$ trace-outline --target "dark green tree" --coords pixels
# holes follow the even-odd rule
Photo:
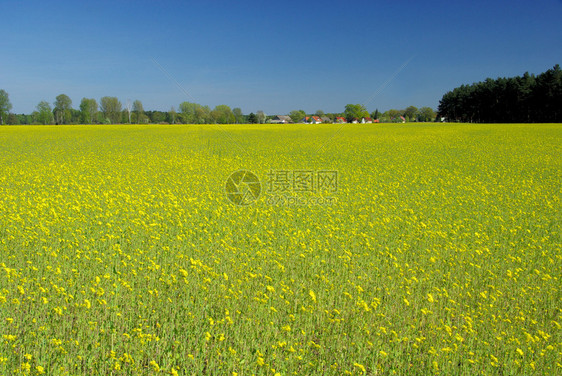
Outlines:
[[[135,119],[138,123],[147,123],[145,122],[156,124],[167,122],[169,123],[168,118],[168,114],[167,112],[159,111],[141,111],[143,112],[139,112],[138,119],[139,120]]]
[[[130,116],[130,112],[127,107],[120,112],[120,114],[119,121],[116,123],[130,124],[130,120],[129,122]]]
[[[255,114],[253,112],[249,114],[248,119],[248,123],[251,124],[255,124],[259,121],[258,120]]]
[[[488,122],[492,123],[507,122],[562,122],[562,71],[558,64],[552,68],[537,76],[526,73],[520,77],[489,79],[470,85],[462,85],[444,94],[439,104],[438,116],[444,117],[449,121],[472,122]]]
[[[72,124],[80,124],[81,122],[81,111],[76,109],[70,109],[69,112],[70,112],[69,123]]]
[[[6,116],[6,120],[5,123],[9,125],[15,125],[20,124],[19,121],[18,117],[16,114],[10,113]]]

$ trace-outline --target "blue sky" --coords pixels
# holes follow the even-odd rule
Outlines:
[[[242,108],[244,113],[262,110],[269,114],[284,114],[293,110],[341,112],[347,103],[363,103],[369,110],[429,106],[435,109],[443,94],[457,86],[491,77],[520,75],[527,71],[538,74],[562,62],[562,0],[526,1],[333,1],[145,1],[0,1],[0,88],[8,91],[15,113],[30,113],[42,99],[53,103],[57,94],[66,93],[77,109],[82,97],[117,96],[122,101],[141,99],[145,109],[167,110],[183,101],[192,101],[213,107],[219,104]],[[158,64],[193,97],[188,96],[159,68]]]

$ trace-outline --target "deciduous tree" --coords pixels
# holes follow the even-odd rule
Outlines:
[[[61,94],[56,97],[54,104],[54,110],[55,120],[56,124],[66,124],[70,119],[71,115],[70,111],[72,107],[72,100],[65,94]]]
[[[109,120],[109,122],[114,123],[119,123],[121,116],[122,105],[118,98],[114,97],[105,96],[100,99],[100,109],[103,114],[105,119]]]
[[[267,118],[266,114],[263,111],[259,110],[256,114],[257,122],[261,124],[265,123]]]
[[[418,110],[416,117],[417,116],[418,121],[423,122],[429,122],[433,121],[436,117],[436,115],[433,109],[429,107],[423,107]]]
[[[244,121],[244,117],[241,108],[236,107],[232,111],[233,113],[235,118],[235,122],[238,124],[243,122]]]
[[[0,124],[4,124],[4,119],[6,115],[7,115],[12,108],[12,105],[9,100],[9,96],[7,92],[4,89],[0,90]]]
[[[139,123],[141,119],[141,115],[143,115],[144,111],[142,103],[140,100],[136,100],[133,102],[133,106],[132,109],[136,116],[137,124]]]
[[[386,111],[384,115],[392,122],[394,121],[398,121],[401,113],[399,110],[393,109],[389,109],[391,110]]]
[[[203,124],[210,123],[212,122],[211,111],[210,107],[205,105],[198,105],[195,112],[196,118],[196,120],[195,118],[197,124]]]
[[[187,124],[201,124],[208,123],[212,121],[210,108],[207,106],[203,106],[199,104],[195,103],[187,102],[182,102],[180,105],[180,111],[182,115],[183,122]]]
[[[348,122],[352,122],[355,118],[359,120],[364,117],[369,117],[369,114],[364,105],[358,104],[346,104],[344,113],[346,118]]]
[[[306,114],[304,110],[294,110],[289,113],[289,116],[295,124],[299,122],[304,118],[306,117]]]
[[[98,105],[96,100],[92,98],[90,99],[84,97],[81,101],[80,105],[81,119],[82,123],[87,124],[92,124],[96,119],[96,115],[98,111]]]
[[[36,107],[36,120],[38,123],[46,125],[47,124],[52,124],[53,122],[53,113],[50,104],[46,101],[41,101]]]
[[[416,114],[418,110],[417,107],[413,106],[408,106],[404,111],[404,112],[403,116],[409,121],[411,121],[415,119]]]
[[[170,124],[174,124],[176,123],[177,113],[174,107],[172,105],[171,109],[168,114],[169,122]]]
[[[216,123],[221,124],[231,124],[235,122],[236,120],[234,115],[232,111],[229,106],[225,105],[217,105],[213,110],[211,113],[212,118]]]

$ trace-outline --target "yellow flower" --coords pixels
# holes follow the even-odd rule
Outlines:
[[[310,290],[309,293],[309,295],[313,301],[314,302],[318,301],[316,299],[316,295],[313,290]]]
[[[354,363],[353,365],[361,370],[362,374],[365,374],[366,372],[366,370],[364,366],[358,363]]]
[[[25,373],[29,372],[31,368],[31,365],[30,364],[26,362],[27,363],[22,363],[21,366],[21,370]]]
[[[151,361],[150,361],[149,365],[152,366],[155,372],[160,372],[160,368],[158,364],[153,360]]]

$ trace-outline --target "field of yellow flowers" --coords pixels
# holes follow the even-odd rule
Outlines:
[[[562,127],[558,125],[469,125],[463,124],[394,125],[348,125],[116,126],[25,126],[0,128],[0,375],[179,375],[202,374],[247,375],[371,375],[382,374],[503,375],[562,374],[562,248],[561,233]],[[271,200],[271,171],[290,180],[299,171],[337,171],[337,190],[327,192],[289,192],[303,199],[299,204]],[[233,205],[224,189],[231,172],[243,169],[252,172],[262,183],[259,197],[248,205]],[[334,200],[327,202],[308,200],[328,195]]]

